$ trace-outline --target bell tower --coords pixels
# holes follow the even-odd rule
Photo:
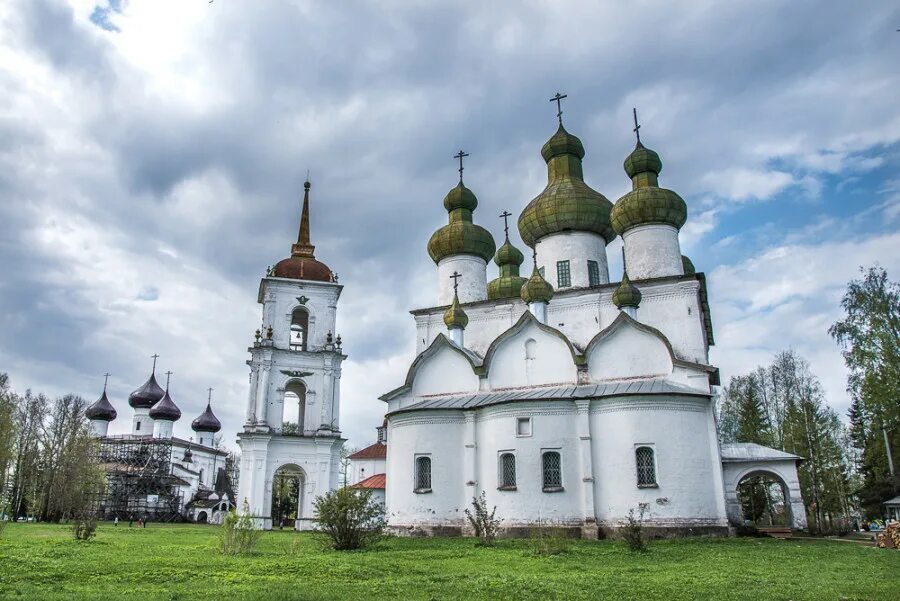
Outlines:
[[[238,506],[246,509],[265,530],[282,521],[298,530],[312,528],[312,503],[316,497],[338,486],[340,450],[345,440],[341,437],[339,421],[341,365],[346,356],[342,353],[341,336],[336,334],[336,313],[342,287],[329,267],[315,258],[310,236],[309,195],[311,186],[308,180],[305,184],[299,235],[290,256],[269,269],[260,283],[258,301],[262,306],[262,322],[250,351],[250,387],[243,431],[237,437],[242,454]]]

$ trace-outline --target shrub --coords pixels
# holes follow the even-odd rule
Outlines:
[[[530,538],[533,554],[541,556],[550,556],[562,554],[568,552],[571,541],[568,531],[564,528],[557,526],[544,525],[541,522],[535,530],[535,535]]]
[[[258,529],[249,513],[249,506],[245,503],[242,511],[239,515],[234,508],[224,517],[221,528],[220,540],[222,553],[228,555],[241,555],[249,553],[255,548],[263,534],[262,530]]]
[[[634,508],[629,510],[627,518],[627,524],[623,532],[623,536],[630,550],[634,552],[643,552],[647,550],[647,543],[643,529],[643,521],[645,512],[647,508],[647,504],[641,502],[636,517]]]
[[[337,550],[350,550],[362,548],[374,543],[380,538],[385,524],[384,506],[372,500],[372,491],[346,487],[334,490],[316,498],[314,504],[320,528],[330,537],[333,548]]]
[[[76,540],[88,541],[96,535],[97,523],[96,516],[92,513],[76,518],[73,523],[73,533]]]
[[[479,497],[473,497],[472,505],[474,509],[474,514],[467,507],[464,511],[467,518],[474,529],[476,535],[480,540],[480,544],[484,546],[492,546],[499,530],[500,518],[495,518],[496,510],[496,505],[490,513],[488,513],[485,493],[483,490]]]

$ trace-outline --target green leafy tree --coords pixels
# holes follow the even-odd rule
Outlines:
[[[888,459],[888,445],[895,465],[900,458],[897,448],[900,443],[900,284],[890,280],[886,271],[878,266],[865,270],[861,269],[862,278],[850,281],[841,302],[845,317],[832,325],[829,332],[839,345],[849,372],[848,389],[853,400],[850,410],[850,440],[858,452],[857,466],[862,478],[858,491],[860,503],[869,517],[880,517],[882,510],[882,503],[898,491],[898,481],[891,478]]]

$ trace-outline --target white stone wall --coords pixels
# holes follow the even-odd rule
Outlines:
[[[173,433],[173,421],[165,420],[153,420],[153,438],[171,438]]]
[[[566,525],[597,523],[614,527],[623,525],[629,510],[647,502],[647,524],[664,527],[727,527],[720,463],[710,400],[687,397],[646,396],[585,401],[583,410],[573,401],[511,403],[469,411],[437,411],[402,413],[389,418],[391,442],[388,461],[387,504],[389,524],[402,530],[414,526],[465,526],[462,510],[470,505],[472,497],[484,490],[489,506],[495,505],[505,527],[542,523]],[[658,488],[638,488],[634,448],[648,444],[655,450]],[[544,492],[542,485],[542,452],[552,450],[561,453],[563,492]],[[414,493],[415,456],[426,453],[432,457],[432,493]],[[499,457],[504,451],[516,455],[516,490],[499,490]],[[517,436],[516,418],[531,418],[531,433],[527,436]]]
[[[571,353],[568,346],[561,338],[540,328],[535,323],[530,323],[524,329],[513,336],[506,339],[496,346],[490,360],[488,378],[490,389],[569,383],[575,383],[577,379],[577,370]]]
[[[623,236],[627,269],[630,279],[635,280],[678,275],[683,275],[683,267],[677,228],[673,226],[664,224],[649,224],[635,227],[625,232]]]
[[[667,377],[673,372],[673,364],[668,349],[659,337],[634,327],[623,326],[613,332],[600,343],[590,350],[587,358],[589,375],[592,381],[628,379],[639,377]]]
[[[461,276],[458,280],[458,295],[461,303],[480,301],[487,299],[487,290],[486,263],[482,258],[471,255],[455,255],[442,259],[437,266],[438,288],[438,305],[448,305],[452,303],[454,292],[452,274],[457,271]]]
[[[596,467],[594,486],[598,523],[614,526],[625,524],[629,509],[637,510],[640,503],[649,504],[645,518],[648,524],[672,527],[691,525],[727,526],[716,433],[711,400],[685,397],[642,396],[605,399],[592,404],[590,413],[593,462]],[[649,446],[655,451],[657,487],[638,488],[635,451],[638,446]]]
[[[418,412],[389,418],[389,441],[387,465],[386,503],[388,521],[392,525],[400,526],[425,525],[447,525],[462,526],[465,520],[463,510],[470,499],[473,487],[465,483],[472,480],[463,468],[466,451],[464,440],[465,420],[461,411],[444,411],[440,412]],[[415,494],[415,458],[421,454],[430,455],[432,459],[432,492]]]
[[[553,234],[541,238],[536,245],[538,267],[544,267],[544,277],[556,290],[560,289],[557,275],[557,261],[569,260],[570,269],[571,287],[589,287],[588,260],[597,261],[600,281],[601,285],[609,282],[609,275],[605,241],[602,236],[593,233],[572,231]],[[522,271],[530,274],[530,268]],[[529,263],[527,259],[523,267]]]
[[[412,395],[419,397],[431,394],[477,391],[479,387],[479,377],[473,372],[471,363],[460,352],[447,346],[439,349],[421,365],[412,384]]]
[[[109,422],[104,420],[90,420],[91,428],[94,436],[99,437],[107,437]]]
[[[289,349],[290,337],[290,326],[294,310],[303,307],[309,314],[308,350],[313,351],[322,349],[325,345],[328,331],[337,336],[336,309],[343,286],[333,283],[295,280],[280,278],[269,277],[261,279],[258,300],[263,306],[262,311],[261,332],[264,339],[268,325],[273,326],[273,338],[275,348]],[[305,302],[300,301],[305,297]]]
[[[650,283],[635,282],[644,297],[636,314],[639,321],[660,330],[670,342],[678,358],[701,363],[708,362],[707,343],[699,297],[699,282],[693,278]],[[619,310],[610,300],[617,284],[609,284],[604,288],[557,293],[547,307],[547,324],[561,331],[579,348],[584,348],[596,334],[611,324],[619,314]],[[520,299],[505,299],[474,304],[464,307],[470,321],[465,333],[466,348],[483,355],[491,342],[515,323],[528,308]],[[439,333],[447,334],[443,319],[444,309],[437,308],[414,316],[417,330],[417,354],[423,352]]]
[[[132,427],[132,434],[137,435],[153,435],[153,421],[149,416],[149,408],[135,408],[133,412]]]

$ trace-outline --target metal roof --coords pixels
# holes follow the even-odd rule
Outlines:
[[[775,449],[767,447],[754,443],[727,443],[721,445],[721,458],[723,462],[746,462],[764,460],[802,460],[803,458],[799,456]]]
[[[432,409],[469,409],[511,402],[535,400],[569,400],[634,395],[675,394],[709,397],[710,393],[662,379],[651,379],[583,385],[567,385],[543,387],[534,387],[433,397],[399,409],[390,413]]]

